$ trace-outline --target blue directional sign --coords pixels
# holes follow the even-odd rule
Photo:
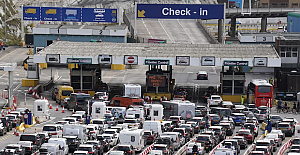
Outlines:
[[[116,23],[117,21],[117,9],[112,9],[94,8],[82,8],[82,22],[109,22]]]
[[[23,20],[38,20],[39,22],[40,18],[40,7],[28,7],[24,6],[23,9]]]
[[[57,7],[41,7],[41,20],[44,21],[61,21],[61,8]]]
[[[224,13],[224,6],[223,4],[219,5],[220,4],[213,5],[215,4],[138,4],[137,7],[137,18],[148,18],[169,19],[223,19]]]
[[[62,21],[71,22],[81,22],[81,8],[62,8]]]

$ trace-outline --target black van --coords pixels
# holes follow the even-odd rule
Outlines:
[[[87,111],[87,104],[90,99],[90,94],[80,93],[73,93],[70,95],[70,99],[67,105],[67,109],[70,110],[68,109],[73,109],[73,107],[75,111]]]

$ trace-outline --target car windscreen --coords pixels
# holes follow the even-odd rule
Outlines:
[[[258,86],[257,88],[257,92],[263,93],[267,93],[271,92],[271,86]]]
[[[20,140],[21,141],[35,141],[36,139],[37,138],[33,135],[21,135]]]
[[[221,98],[219,97],[212,97],[212,100],[221,100]]]
[[[46,137],[45,134],[38,134],[41,139],[42,139]]]
[[[300,139],[293,139],[292,145],[293,144],[300,144]]]
[[[247,107],[252,108],[256,108],[256,106],[254,105],[250,105]]]
[[[151,135],[151,132],[144,132],[144,135],[148,136]]]
[[[274,139],[278,138],[277,135],[268,134],[265,138],[268,139]]]
[[[211,116],[211,119],[220,119],[220,117],[218,116]]]
[[[182,134],[183,135],[184,135],[184,131],[179,129],[174,129],[173,132],[178,132]]]
[[[271,119],[281,119],[281,117],[279,116],[271,116]]]
[[[137,123],[137,121],[135,120],[125,120],[124,123]]]
[[[262,110],[261,109],[260,114],[266,114],[268,112],[266,110]]]
[[[247,131],[240,131],[239,130],[238,135],[249,135],[251,133]]]
[[[70,96],[71,93],[73,93],[73,91],[62,91],[62,96]]]
[[[67,140],[67,144],[70,144],[75,142],[75,138],[66,138]]]
[[[20,148],[16,146],[6,146],[5,149],[16,149],[16,150]]]
[[[56,131],[56,127],[54,126],[44,126],[43,129],[43,131]]]
[[[109,136],[104,136],[104,139],[106,139],[110,140],[112,138]]]
[[[92,148],[88,147],[80,147],[79,146],[78,151],[85,151],[92,152]]]
[[[64,119],[64,121],[68,121],[70,123],[71,122],[75,122],[75,120],[73,119]]]
[[[126,146],[118,146],[117,150],[122,151],[130,151],[130,148]]]
[[[263,152],[267,153],[267,148],[256,148],[255,151],[265,151]]]

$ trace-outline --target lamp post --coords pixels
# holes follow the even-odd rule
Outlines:
[[[6,37],[7,39],[6,32],[6,0],[4,0],[5,8],[4,7],[5,13],[5,25],[4,23],[5,29],[5,35],[4,46],[6,46]]]

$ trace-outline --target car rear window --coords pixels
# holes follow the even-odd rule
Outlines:
[[[80,147],[79,146],[78,151],[85,151],[92,152],[92,148],[88,147]]]
[[[248,131],[239,131],[238,134],[241,135],[249,135],[251,133]]]
[[[294,139],[292,143],[293,144],[300,144],[300,139]]]
[[[113,131],[106,131],[103,133],[108,134],[115,134],[115,132]]]
[[[137,121],[135,120],[125,120],[124,123],[137,123]]]
[[[183,135],[184,135],[184,131],[180,129],[174,129],[173,132],[178,132],[182,134]]]
[[[127,146],[118,146],[117,150],[122,151],[130,151],[130,148]]]
[[[212,100],[221,100],[221,98],[219,97],[212,97]]]
[[[289,127],[289,124],[278,124],[278,127]]]
[[[165,150],[166,148],[162,146],[155,146],[154,145],[153,150]]]
[[[43,131],[56,131],[56,127],[54,126],[44,126],[43,129]]]
[[[73,93],[73,91],[62,91],[62,96],[70,96],[71,93]]]
[[[206,141],[210,140],[209,139],[209,137],[205,136],[199,136],[198,135],[197,140]]]
[[[20,140],[21,141],[35,141],[36,139],[37,138],[33,135],[21,135]]]
[[[269,143],[265,142],[258,142],[257,141],[256,146],[269,146]]]
[[[104,124],[103,121],[99,121],[93,120],[92,124]]]

